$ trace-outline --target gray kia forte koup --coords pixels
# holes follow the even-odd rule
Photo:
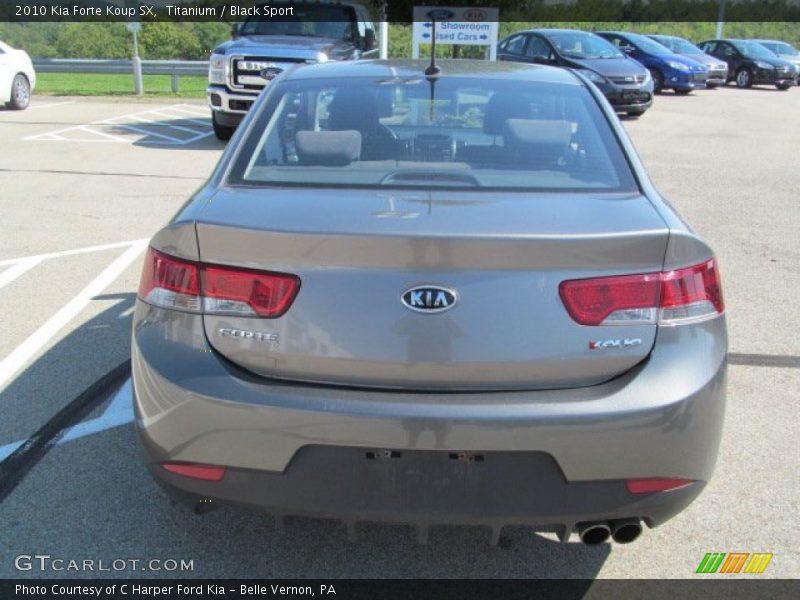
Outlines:
[[[350,527],[361,520],[415,523],[423,540],[430,524],[488,525],[496,542],[504,525],[525,525],[592,543],[633,541],[643,528],[660,525],[690,504],[711,478],[720,440],[725,398],[726,328],[718,265],[712,251],[656,192],[619,121],[599,90],[579,73],[545,66],[465,61],[441,62],[438,70],[414,61],[369,61],[300,66],[277,77],[249,112],[208,182],[150,242],[136,304],[132,347],[136,421],[149,471],[173,496],[200,511],[227,504],[260,507],[274,513],[343,519]]]

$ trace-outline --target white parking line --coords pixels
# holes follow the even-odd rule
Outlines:
[[[141,240],[134,243],[120,256],[115,260],[71,300],[59,310],[38,329],[10,353],[0,364],[0,390],[16,373],[71,320],[83,310],[95,296],[99,294],[119,276],[141,253],[147,245],[147,240]]]
[[[34,257],[28,257],[30,258],[21,259],[6,270],[0,273],[0,289],[6,285],[40,263],[41,259]]]
[[[133,240],[85,247],[63,251],[53,252],[8,259],[0,260],[0,266],[13,265],[22,261],[29,260],[45,260],[87,253],[90,253],[131,246],[135,244],[146,242],[146,239]]]
[[[28,141],[112,142],[147,144],[185,145],[213,135],[209,120],[198,119],[207,113],[204,109],[185,104],[179,104],[126,114],[63,128],[48,132],[35,134],[22,139]],[[74,136],[75,132],[96,136],[95,139]],[[122,135],[126,133],[141,135],[137,140]],[[185,125],[195,125],[205,128],[200,130]],[[187,138],[181,135],[186,133],[193,134]]]

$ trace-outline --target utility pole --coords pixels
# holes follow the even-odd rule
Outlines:
[[[379,34],[380,54],[379,55],[380,59],[386,60],[388,57],[388,53],[389,31],[387,19],[387,4],[386,0],[380,0],[380,16],[379,14],[380,21],[379,25],[380,29]]]
[[[134,21],[127,23],[126,28],[133,34],[133,55],[132,59],[134,83],[134,90],[136,95],[139,96],[143,95],[143,88],[142,67],[138,49],[138,33],[141,28],[141,24],[137,21]]]
[[[726,0],[720,0],[720,4],[719,8],[718,19],[716,26],[716,39],[720,39],[723,37],[723,33],[725,13],[725,8]]]

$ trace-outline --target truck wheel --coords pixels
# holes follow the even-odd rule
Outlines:
[[[212,124],[215,136],[222,141],[228,141],[232,136],[236,128],[224,125],[223,125],[218,122],[216,117],[216,113],[212,112]]]
[[[11,109],[20,110],[27,108],[30,102],[31,91],[30,84],[26,76],[19,72],[13,79],[11,91],[11,98],[8,105]]]

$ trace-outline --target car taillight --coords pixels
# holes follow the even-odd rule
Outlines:
[[[152,249],[148,250],[139,290],[139,298],[156,306],[209,314],[223,314],[272,318],[278,317],[285,313],[291,305],[300,287],[300,279],[293,275],[194,263],[167,255]]]
[[[703,263],[686,268],[664,272],[564,281],[559,287],[560,296],[570,316],[578,323],[589,326],[652,323],[657,322],[661,325],[674,325],[705,320],[722,313],[724,309],[719,273],[714,258]]]
[[[273,318],[284,314],[293,301],[299,288],[300,279],[292,275],[241,270],[212,266],[202,266],[203,310],[207,313],[220,313]]]
[[[172,257],[149,248],[146,256],[139,288],[139,298],[151,304],[162,307],[198,312],[201,307],[199,295],[199,273],[198,266],[194,263]]]

